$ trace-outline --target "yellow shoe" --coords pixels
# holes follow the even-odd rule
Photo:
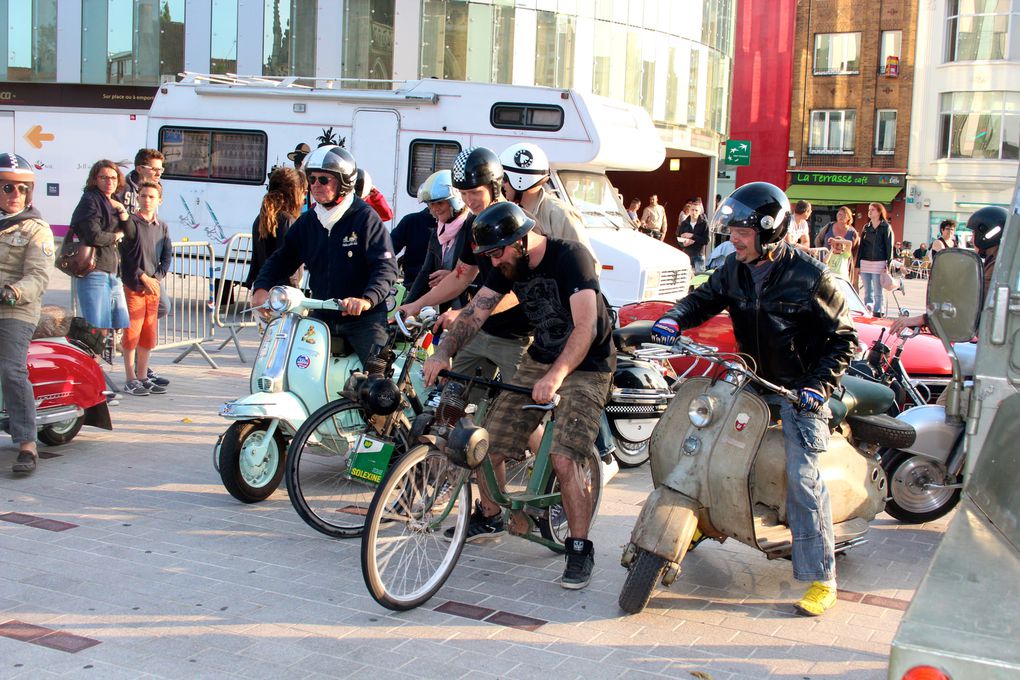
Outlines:
[[[837,596],[837,589],[826,585],[815,580],[807,590],[801,600],[796,603],[796,607],[799,613],[809,616],[819,616],[836,604]]]
[[[688,552],[693,550],[702,542],[708,538],[706,535],[701,532],[700,528],[696,527],[688,548]]]

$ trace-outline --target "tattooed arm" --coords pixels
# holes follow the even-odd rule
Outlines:
[[[433,288],[413,302],[403,305],[399,309],[403,315],[417,315],[424,306],[436,306],[454,299],[466,290],[478,273],[478,267],[458,261],[453,271],[445,277]]]
[[[424,369],[425,384],[430,385],[435,381],[441,369],[450,367],[452,358],[478,331],[504,296],[484,286],[463,310],[449,329],[445,332],[435,353],[425,362]]]

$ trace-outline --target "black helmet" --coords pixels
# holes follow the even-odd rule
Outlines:
[[[454,161],[452,169],[452,181],[454,187],[461,190],[472,189],[482,186],[489,186],[492,191],[492,199],[501,194],[501,188],[504,171],[498,156],[490,149],[483,147],[471,147],[460,152]]]
[[[348,195],[354,187],[357,171],[356,161],[352,155],[344,148],[334,145],[325,145],[317,148],[305,159],[302,169],[306,174],[313,171],[324,172],[334,175],[339,180],[339,192],[334,205]]]
[[[474,242],[473,251],[476,255],[497,248],[503,247],[515,243],[524,237],[535,225],[535,220],[529,217],[518,205],[505,201],[499,201],[486,208],[475,218],[472,228],[472,233]]]
[[[763,255],[772,250],[784,238],[791,219],[790,203],[784,192],[774,185],[766,182],[752,182],[739,187],[721,203],[714,216],[711,231],[728,233],[732,227],[755,229],[757,250]]]
[[[32,205],[32,193],[34,186],[35,177],[32,165],[24,158],[18,155],[4,152],[6,153],[0,153],[0,181],[9,182],[22,183],[28,186],[26,197],[26,206]]]
[[[967,221],[967,228],[973,233],[973,242],[979,253],[983,255],[986,250],[999,245],[1008,217],[1007,209],[997,206],[986,206],[975,211]]]

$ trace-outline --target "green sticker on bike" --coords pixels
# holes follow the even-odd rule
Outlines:
[[[363,435],[358,438],[351,460],[350,475],[376,483],[379,483],[387,470],[395,448],[394,443]]]

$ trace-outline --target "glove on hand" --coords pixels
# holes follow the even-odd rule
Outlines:
[[[677,321],[668,317],[662,317],[652,326],[651,335],[651,342],[666,345],[673,345],[677,340],[681,334],[681,330]]]
[[[808,411],[814,413],[820,413],[826,401],[823,395],[817,391],[809,388],[803,388],[798,391],[799,397],[798,411]]]
[[[18,296],[16,292],[9,286],[4,286],[0,292],[0,304],[11,306],[15,306],[17,304]]]

